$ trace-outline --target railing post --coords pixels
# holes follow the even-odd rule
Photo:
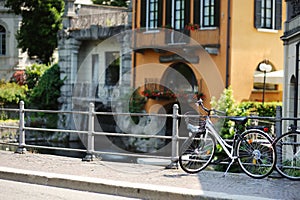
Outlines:
[[[25,113],[24,108],[24,101],[20,101],[19,106],[19,145],[16,151],[16,153],[24,154],[26,152],[25,143],[25,124],[24,117]]]
[[[282,133],[282,108],[281,106],[276,106],[276,111],[275,124],[275,128],[276,138],[280,137]]]
[[[276,110],[275,123],[275,134],[276,138],[280,137],[282,133],[282,107],[280,106],[276,106]],[[282,178],[282,176],[275,170],[268,176],[275,178]],[[282,151],[280,146],[274,146],[275,150],[276,150],[277,154]],[[277,160],[276,161],[277,163],[281,163],[282,161],[278,159],[282,157],[281,155],[279,156],[277,156]]]
[[[173,107],[173,114],[172,119],[173,117],[172,130],[172,147],[171,164],[168,166],[167,167],[168,169],[177,168],[178,168],[178,164],[179,150],[179,144],[178,137],[179,139],[178,130],[178,114],[179,106],[176,104],[174,104]]]
[[[88,135],[87,148],[87,152],[86,156],[81,160],[83,161],[93,161],[94,155],[93,156],[94,148],[94,109],[95,107],[93,103],[90,103],[89,105],[88,122]]]

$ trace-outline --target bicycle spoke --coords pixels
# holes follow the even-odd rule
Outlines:
[[[237,147],[237,154],[239,163],[243,171],[250,176],[254,178],[262,178],[266,176],[272,172],[273,166],[275,163],[275,159],[276,155],[273,147],[271,141],[266,134],[255,130],[252,130],[247,132],[243,135],[243,139],[238,142]]]
[[[189,138],[193,142],[189,141],[187,141],[182,145],[190,144],[179,157],[179,163],[182,169],[187,172],[190,173],[196,173],[202,170],[208,165],[212,158],[215,150],[215,143],[213,139],[212,138],[211,134],[205,133],[206,134],[202,134],[198,137],[193,138]]]
[[[275,144],[278,156],[276,167],[277,171],[283,176],[292,180],[300,180],[300,133],[298,132],[294,132],[286,134],[283,135],[279,138],[277,139]]]

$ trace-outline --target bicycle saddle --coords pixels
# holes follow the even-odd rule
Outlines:
[[[230,120],[236,123],[237,124],[241,124],[242,125],[246,124],[246,123],[248,119],[247,117],[239,116],[237,117],[229,117],[229,121]]]

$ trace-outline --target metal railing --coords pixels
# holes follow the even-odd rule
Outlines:
[[[103,112],[96,112],[94,104],[90,102],[88,111],[59,111],[47,110],[25,109],[24,106],[24,102],[21,101],[19,109],[0,108],[0,111],[13,112],[19,112],[19,126],[14,126],[0,125],[0,129],[3,128],[17,129],[19,132],[19,137],[18,144],[14,143],[7,143],[1,142],[0,144],[12,145],[17,146],[17,153],[26,153],[26,147],[31,148],[37,148],[53,150],[72,151],[83,152],[87,154],[83,160],[88,161],[93,160],[94,155],[105,154],[127,156],[146,158],[156,158],[167,159],[171,161],[171,164],[177,164],[179,153],[179,141],[185,139],[186,137],[179,136],[179,119],[183,117],[184,115],[179,114],[179,108],[177,104],[173,105],[173,114],[156,114],[134,113],[125,113]],[[119,115],[142,116],[172,117],[172,136],[158,135],[130,134],[119,133],[99,132],[95,131],[95,115]],[[171,140],[171,155],[165,156],[151,155],[147,155],[143,153],[123,153],[119,152],[97,151],[95,149],[95,135],[108,136],[126,137],[145,138],[154,138]],[[61,114],[75,114],[86,115],[88,120],[88,130],[68,130],[44,128],[38,128],[25,126],[25,114],[30,112],[37,112]],[[55,132],[70,133],[83,134],[87,135],[87,142],[86,149],[76,149],[72,148],[56,147],[33,145],[26,144],[25,137],[26,131],[36,131]],[[276,107],[276,117],[264,117],[250,116],[249,119],[267,120],[275,123],[275,132],[277,138],[282,134],[282,120],[300,120],[293,118],[283,118],[281,114],[281,107]]]

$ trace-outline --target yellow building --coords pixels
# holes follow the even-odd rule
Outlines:
[[[285,2],[281,0],[134,0],[133,5],[133,28],[134,32],[133,77],[135,87],[141,87],[149,91],[158,90],[162,93],[168,89],[177,94],[181,93],[196,92],[203,94],[208,103],[212,96],[219,97],[224,88],[231,86],[234,92],[234,96],[237,101],[249,100],[260,101],[282,101],[282,87],[280,82],[282,78],[280,73],[283,68],[283,46],[280,38],[283,34],[282,25],[285,20]],[[266,73],[265,85],[263,81],[264,74],[259,67],[261,63],[271,66],[271,71],[278,71],[279,77],[275,80]]]

